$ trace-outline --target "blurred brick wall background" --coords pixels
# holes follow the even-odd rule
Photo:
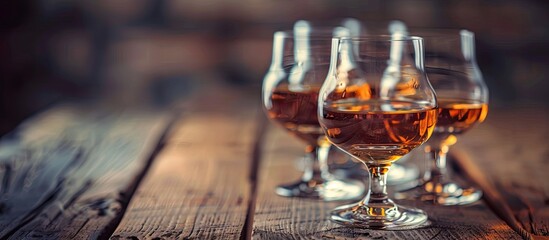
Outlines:
[[[216,85],[218,89],[243,89],[258,95],[263,75],[270,61],[272,32],[290,28],[295,20],[302,19],[321,21],[354,17],[367,24],[395,19],[403,20],[411,27],[443,27],[466,28],[476,33],[478,61],[490,89],[492,107],[540,105],[547,107],[549,103],[549,46],[549,22],[547,1],[531,1],[460,0],[438,1],[412,0],[379,1],[363,0],[350,1],[220,0],[84,0],[80,1],[62,0],[18,0],[4,3],[0,9],[0,134],[8,131],[23,119],[35,112],[58,101],[95,99],[101,96],[116,104],[166,106]]]

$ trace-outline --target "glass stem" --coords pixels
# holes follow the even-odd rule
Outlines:
[[[440,180],[438,181],[443,180],[447,173],[447,154],[449,149],[448,145],[441,144],[438,147],[428,146],[425,147],[425,153],[428,160],[427,162],[429,165],[424,175],[424,181]]]
[[[432,156],[428,156],[433,159],[435,160],[432,162],[431,171],[432,171],[434,175],[442,175],[446,174],[447,158],[448,146],[443,146],[437,149],[433,149],[429,154]]]
[[[365,166],[368,168],[370,176],[369,187],[370,190],[366,197],[361,202],[366,205],[374,203],[383,203],[388,200],[387,189],[387,173],[390,167],[386,166]]]
[[[331,175],[329,173],[327,160],[330,148],[330,145],[323,145],[319,146],[306,146],[307,157],[306,161],[307,161],[303,176],[303,181],[309,181],[313,180],[319,183],[323,182],[324,179],[329,179]]]
[[[453,135],[447,135],[449,136],[439,137],[440,138],[433,137],[429,140],[428,144],[425,148],[425,152],[427,160],[426,163],[428,164],[427,169],[424,175],[424,180],[427,181],[435,181],[433,180],[443,181],[447,174],[447,154],[449,150],[449,147],[457,142],[457,138]]]

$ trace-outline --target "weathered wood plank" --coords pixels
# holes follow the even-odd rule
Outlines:
[[[140,112],[100,111],[93,108],[66,105],[55,108],[33,118],[20,126],[10,138],[5,138],[0,145],[0,178],[2,182],[0,189],[0,239],[40,238],[48,239],[98,238],[108,236],[120,220],[127,203],[147,165],[150,157],[157,147],[158,142],[168,125],[170,118],[165,114],[149,114]]]
[[[429,227],[417,230],[403,231],[389,231],[354,229],[345,228],[329,221],[327,215],[333,208],[344,203],[328,203],[318,201],[279,197],[273,192],[276,185],[289,179],[297,179],[301,174],[294,167],[296,158],[302,154],[302,144],[278,128],[271,128],[266,138],[262,158],[253,227],[253,238],[260,239],[345,239],[349,238],[384,239],[520,239],[521,237],[510,228],[505,222],[501,220],[482,203],[466,207],[439,207],[426,204],[409,202],[404,204],[414,205],[425,210],[428,214],[433,224]]]
[[[463,165],[478,165],[479,172],[472,172],[473,177],[483,188],[487,201],[500,216],[504,219],[518,232],[525,231],[535,236],[549,236],[549,148],[546,140],[549,133],[549,109],[537,108],[539,109],[528,109],[499,111],[495,110],[491,112],[486,122],[473,131],[464,136],[456,146],[457,159],[462,160],[457,162]]]
[[[140,239],[217,239],[238,239],[246,236],[245,225],[248,209],[251,202],[251,188],[250,173],[253,157],[253,149],[258,128],[258,112],[254,111],[256,107],[244,104],[241,110],[225,111],[187,112],[168,141],[166,146],[147,175],[132,201],[127,212],[112,238],[117,239],[135,238]]]

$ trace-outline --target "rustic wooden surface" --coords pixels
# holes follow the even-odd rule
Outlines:
[[[233,111],[224,111],[190,112],[185,114],[169,138],[164,149],[160,154],[130,205],[129,210],[118,228],[113,235],[113,239],[135,238],[140,239],[158,238],[171,239],[239,239],[247,234],[245,225],[249,207],[252,202],[252,173],[254,146],[258,137],[257,132],[261,130],[258,119],[263,113],[256,111],[257,105],[243,104],[241,110]]]
[[[348,202],[326,202],[278,197],[274,192],[275,185],[300,178],[299,161],[304,145],[281,129],[265,121],[264,113],[245,94],[231,93],[223,96],[212,91],[202,99],[195,99],[182,106],[184,112],[172,125],[170,116],[162,113],[140,112],[98,111],[82,107],[60,106],[32,118],[0,141],[0,239],[36,238],[41,239],[281,239],[520,239],[543,238],[548,235],[549,215],[548,147],[544,140],[547,135],[548,111],[538,109],[509,111],[491,110],[487,122],[462,136],[451,152],[457,170],[484,189],[484,201],[472,206],[442,207],[414,202],[403,203],[425,209],[433,225],[422,229],[407,231],[382,231],[344,228],[327,220],[327,215],[332,208]]]
[[[296,238],[317,239],[345,239],[349,238],[396,239],[521,239],[521,237],[494,214],[487,206],[482,203],[466,207],[442,207],[419,203],[405,202],[405,204],[418,207],[426,211],[430,218],[432,225],[426,228],[408,231],[387,231],[356,229],[345,228],[329,221],[327,215],[333,208],[347,202],[338,202],[328,203],[311,200],[294,199],[279,197],[274,193],[273,189],[282,182],[297,178],[301,175],[295,167],[296,158],[302,154],[303,144],[290,137],[282,129],[272,127],[269,131],[265,140],[260,170],[252,237],[258,239],[292,239]]]
[[[21,239],[25,238],[50,239],[95,238],[108,237],[120,220],[127,203],[147,165],[169,123],[169,117],[164,114],[144,114],[137,112],[118,112],[100,111],[80,106],[61,106],[37,116],[25,123],[9,137],[3,139],[0,149],[0,178],[2,182],[0,189],[0,239]]]
[[[486,185],[485,190],[487,197],[495,212],[507,221],[517,232],[526,231],[534,237],[541,236],[549,236],[549,145],[546,140],[549,135],[549,110],[531,109],[525,108],[520,110],[508,111],[491,111],[486,122],[473,131],[463,136],[463,141],[459,142],[457,148],[461,154],[457,159],[470,160],[469,166],[476,165],[478,169],[477,182]],[[482,176],[486,176],[483,181]]]

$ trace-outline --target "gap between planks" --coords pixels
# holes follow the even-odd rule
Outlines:
[[[258,123],[254,139],[255,139],[252,153],[250,169],[249,175],[250,187],[250,200],[249,200],[247,213],[244,225],[242,230],[240,239],[252,239],[252,234],[255,211],[255,206],[257,198],[258,178],[261,161],[263,146],[265,140],[265,136],[268,128],[267,127],[269,123],[268,119],[265,116],[262,111],[258,111]]]
[[[127,209],[128,209],[129,203],[134,195],[138,187],[144,178],[144,177],[153,164],[154,160],[164,148],[166,140],[178,119],[181,118],[182,114],[180,111],[175,112],[168,121],[167,125],[161,134],[158,140],[156,145],[151,152],[145,164],[144,170],[137,175],[136,179],[133,183],[129,188],[128,194],[123,201],[124,206],[121,210],[120,214],[115,218],[113,219],[112,224],[110,224],[105,228],[104,233],[97,238],[102,239],[106,239],[110,238],[120,223]]]

